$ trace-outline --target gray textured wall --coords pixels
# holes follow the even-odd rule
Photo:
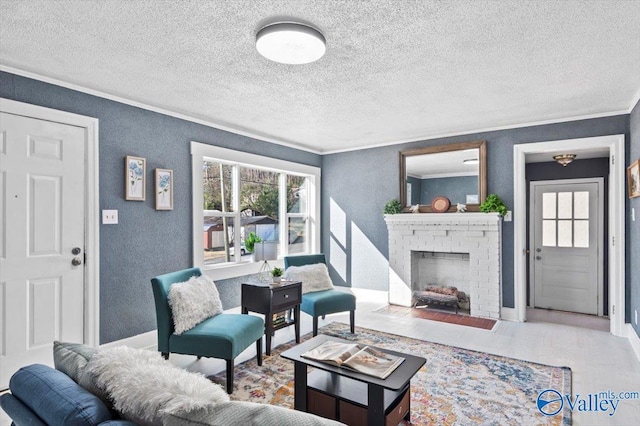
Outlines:
[[[609,117],[457,136],[322,156],[323,180],[322,245],[329,258],[332,279],[345,285],[374,289],[385,289],[387,281],[388,234],[381,210],[387,201],[399,196],[398,179],[399,173],[397,159],[398,151],[457,142],[480,140],[487,140],[487,193],[495,193],[500,196],[509,208],[513,208],[513,146],[516,144],[622,134],[629,140],[629,115]],[[503,307],[514,307],[513,256],[513,222],[504,222],[502,255]],[[330,211],[339,212],[339,218],[331,218]],[[376,191],[371,190],[370,182],[376,182]],[[343,237],[339,227],[344,227],[347,232]],[[631,259],[627,255],[627,268]]]
[[[321,166],[321,158],[317,155],[257,140],[45,83],[6,73],[0,73],[0,97],[97,118],[99,122],[100,209],[119,209],[119,225],[100,225],[101,286],[100,291],[100,343],[105,343],[153,330],[156,326],[154,303],[149,278],[159,274],[192,266],[192,196],[190,141],[196,141],[256,154],[317,166]],[[147,158],[147,183],[146,202],[124,201],[124,158],[127,154]],[[174,211],[156,211],[152,189],[154,168],[174,169]],[[232,280],[225,280],[221,285],[221,295],[226,308],[235,303],[239,304],[238,289]]]
[[[637,324],[635,322],[635,315],[640,316],[640,197],[630,199],[627,217],[627,276],[628,288],[627,297],[629,309],[627,317],[635,331],[640,336],[640,317]],[[630,152],[627,156],[627,165],[636,160],[640,159],[640,102],[638,102],[632,111],[630,117]],[[635,208],[635,221],[631,222],[631,207]]]
[[[191,168],[189,146],[191,140],[322,167],[322,247],[331,259],[330,271],[336,284],[386,291],[388,238],[381,210],[387,201],[398,196],[398,150],[480,139],[488,140],[488,191],[499,194],[508,206],[513,206],[513,144],[626,133],[628,163],[640,157],[640,106],[636,106],[631,115],[631,140],[628,115],[460,136],[330,155],[324,157],[230,133],[0,71],[0,97],[98,118],[100,122],[100,209],[119,209],[120,225],[101,225],[101,265],[100,324],[101,344],[142,333],[156,328],[149,278],[160,273],[191,266]],[[124,155],[137,155],[147,158],[147,184],[153,183],[153,170],[157,167],[173,169],[176,192],[173,211],[159,212],[154,210],[154,200],[147,187],[147,202],[124,201]],[[636,210],[637,222],[627,222],[627,320],[631,318],[630,312],[640,308],[640,272],[636,261],[631,267],[631,260],[640,258],[640,197],[630,201]],[[505,222],[503,230],[503,306],[513,306],[513,222]],[[225,308],[239,304],[238,279],[221,281],[221,295]]]

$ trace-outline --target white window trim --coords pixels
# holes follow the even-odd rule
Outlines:
[[[261,266],[259,262],[251,263],[216,265],[205,265],[203,256],[204,246],[202,233],[203,213],[203,187],[201,183],[203,179],[202,161],[206,158],[213,158],[247,167],[260,167],[283,173],[308,175],[309,191],[309,227],[310,249],[311,253],[320,253],[320,201],[321,169],[317,167],[243,152],[192,141],[191,145],[192,167],[192,180],[193,202],[192,206],[193,220],[193,263],[214,279],[225,279],[259,272]],[[278,260],[273,264],[281,266],[282,260]],[[281,214],[283,218],[288,217]]]

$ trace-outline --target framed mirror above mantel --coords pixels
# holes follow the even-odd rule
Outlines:
[[[479,211],[479,205],[486,199],[486,140],[439,145],[415,149],[400,151],[399,155],[400,169],[400,202],[405,207],[404,211],[408,213],[410,207],[419,204],[419,213],[434,213],[431,204],[435,197],[446,197],[451,204],[447,212],[455,212],[458,203],[465,204],[468,212]]]

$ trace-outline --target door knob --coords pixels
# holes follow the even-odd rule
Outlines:
[[[81,253],[81,249],[78,247],[74,247],[71,252],[72,252],[72,254],[76,256]]]
[[[72,263],[73,266],[78,266],[82,265],[82,260],[78,257],[74,257],[76,258],[73,258],[71,263]]]
[[[542,259],[541,256],[536,256],[536,260],[541,260]]]
[[[542,249],[538,248],[537,247],[536,252],[540,253],[538,252],[541,252],[541,250]]]

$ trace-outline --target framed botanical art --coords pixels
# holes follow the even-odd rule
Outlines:
[[[156,210],[173,210],[173,171],[168,169],[155,169],[155,190]]]
[[[629,198],[632,198],[640,196],[640,159],[634,162],[627,168],[628,188]]]
[[[146,185],[145,177],[146,175],[146,158],[131,156],[126,156],[125,183],[126,181],[125,192],[125,200],[141,201],[145,201]]]

